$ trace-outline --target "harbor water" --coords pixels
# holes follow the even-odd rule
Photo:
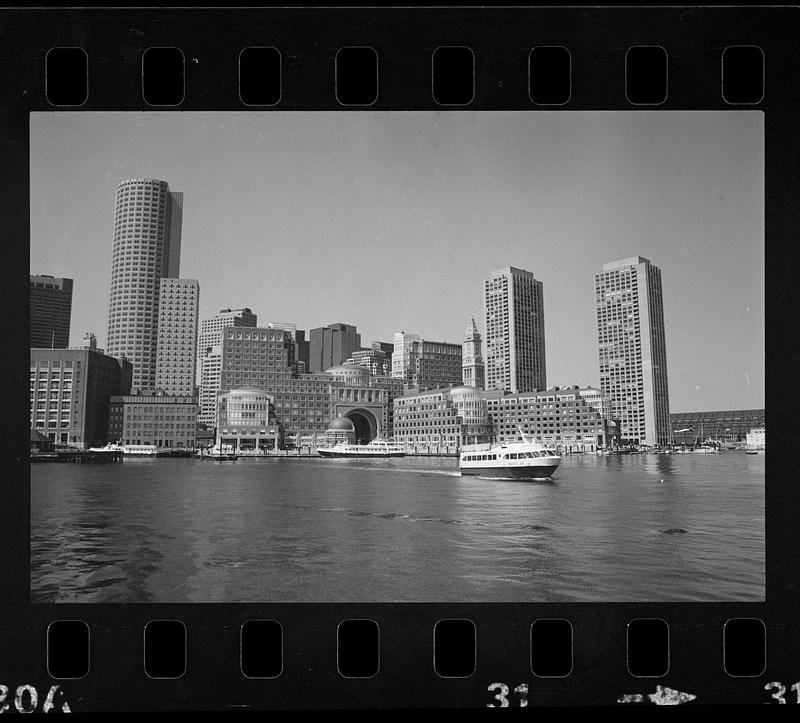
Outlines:
[[[590,454],[566,456],[552,481],[516,481],[460,476],[454,458],[410,457],[378,460],[279,458],[213,462],[190,459],[128,459],[115,465],[31,465],[31,597],[33,602],[492,602],[759,601],[765,598],[765,456],[727,452],[720,454],[601,456]]]

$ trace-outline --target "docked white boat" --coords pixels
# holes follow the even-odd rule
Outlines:
[[[527,438],[523,433],[521,442],[465,445],[460,449],[459,468],[462,475],[476,475],[490,477],[524,479],[542,479],[551,478],[560,464],[562,458],[553,449]]]
[[[90,447],[88,451],[97,452],[120,452],[125,453],[125,447],[117,443],[112,442],[108,442],[105,446],[101,447]]]
[[[159,449],[156,445],[125,445],[124,450],[124,455],[135,456],[157,456]]]
[[[213,446],[205,449],[201,448],[196,454],[196,456],[202,459],[215,460],[236,460],[238,456],[235,451],[233,445],[227,444],[221,445],[218,443]]]
[[[159,448],[155,445],[123,445],[118,442],[109,442],[104,447],[98,448],[90,448],[90,451],[94,451],[109,452],[107,451],[121,452],[126,456],[156,456],[159,452]]]
[[[390,443],[376,438],[367,444],[362,445],[358,444],[340,443],[332,447],[322,448],[317,449],[318,455],[323,457],[340,458],[351,458],[356,457],[369,458],[392,457],[400,457],[405,456],[406,452],[402,445]]]
[[[709,444],[696,445],[690,452],[694,454],[720,454],[719,448],[713,445]]]

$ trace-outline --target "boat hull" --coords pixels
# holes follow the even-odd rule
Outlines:
[[[369,453],[347,452],[335,452],[328,450],[318,450],[318,455],[322,457],[333,458],[377,458],[400,457],[405,457],[405,452],[373,452]]]
[[[462,476],[477,476],[522,479],[542,479],[551,478],[560,464],[550,464],[552,465],[524,466],[462,467],[460,470]]]

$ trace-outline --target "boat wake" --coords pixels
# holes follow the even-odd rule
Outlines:
[[[470,475],[470,477],[474,477],[479,479],[497,481],[510,481],[519,482],[540,483],[555,484],[552,477],[529,478],[505,476]]]
[[[461,473],[457,470],[437,470],[433,469],[427,470],[427,469],[403,468],[396,471],[400,471],[417,474],[435,475],[453,477],[460,477]]]

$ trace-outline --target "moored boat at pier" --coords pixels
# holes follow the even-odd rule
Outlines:
[[[90,447],[88,451],[99,452],[120,452],[126,456],[156,456],[167,451],[165,448],[160,448],[155,445],[123,445],[118,442],[109,442],[103,447]]]
[[[235,461],[238,456],[234,449],[233,445],[218,443],[211,447],[207,448],[200,448],[196,454],[200,459],[215,460],[215,461],[230,460]]]
[[[105,446],[101,447],[90,447],[88,451],[95,452],[118,452],[125,453],[125,447],[119,443],[113,442],[108,442]]]
[[[364,445],[356,444],[340,443],[332,447],[322,448],[317,449],[318,455],[323,457],[338,458],[345,458],[364,457],[369,458],[392,457],[400,457],[405,456],[406,452],[404,447],[400,445],[387,442],[384,440],[376,439]]]

